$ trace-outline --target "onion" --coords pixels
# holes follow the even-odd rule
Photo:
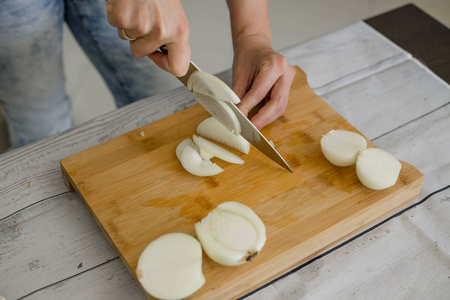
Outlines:
[[[193,140],[196,145],[200,148],[200,152],[205,151],[209,154],[220,159],[231,163],[238,164],[243,164],[244,162],[243,160],[234,154],[223,148],[209,141],[204,138],[194,135],[193,136]]]
[[[187,85],[188,89],[196,93],[201,94],[212,97],[216,99],[237,104],[241,102],[239,98],[230,87],[221,80],[215,76],[206,72],[200,71],[195,71],[190,75]]]
[[[239,151],[245,154],[248,154],[250,149],[250,143],[246,140],[240,135],[237,136],[233,134],[219,122],[213,117],[211,117],[206,119],[199,124],[197,128],[197,133],[202,136],[220,143],[230,147]]]
[[[140,255],[136,271],[137,277],[143,288],[152,296],[161,299],[181,299],[189,296],[199,289],[205,282],[205,278],[202,272],[202,251],[200,243],[192,236],[182,233],[169,233],[156,239],[149,244]]]
[[[216,118],[230,131],[235,135],[239,135],[241,131],[241,126],[237,117],[233,111],[224,101],[218,100],[212,96],[201,94],[194,92],[192,92],[193,95],[197,102],[198,102],[212,115]]]
[[[217,174],[223,171],[218,165],[208,160],[203,159],[200,155],[198,151],[194,148],[190,146],[186,145],[182,151],[179,159],[184,169],[190,173],[197,176],[212,176]]]
[[[245,205],[237,202],[224,202],[214,209],[208,215],[195,225],[196,234],[206,254],[214,261],[220,264],[228,266],[236,266],[252,260],[256,257],[266,242],[265,225],[252,209]]]
[[[209,153],[206,151],[200,148],[199,147],[199,152],[201,157],[206,160],[209,160],[215,156],[213,155],[210,153]]]
[[[323,135],[321,139],[321,148],[324,155],[328,161],[337,166],[349,166],[355,164],[358,152],[359,152],[367,148],[367,142],[364,137],[359,134],[355,132],[344,130],[331,130]]]
[[[402,165],[393,155],[381,149],[375,148],[370,148],[360,152],[357,156],[356,167],[356,172],[359,179],[363,185],[371,189],[378,190],[384,189],[392,186],[397,182]]]
[[[188,138],[179,143],[176,149],[176,155],[179,160],[181,160],[181,154],[187,145],[193,148],[198,151],[199,151],[199,149],[197,145],[195,144],[191,138]]]

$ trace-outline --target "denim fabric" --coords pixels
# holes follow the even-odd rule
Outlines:
[[[70,102],[65,93],[62,57],[62,27],[65,20],[81,46],[103,77],[113,94],[118,107],[161,92],[179,85],[173,76],[159,69],[147,58],[136,58],[131,55],[128,42],[118,38],[116,29],[110,26],[107,21],[104,0],[0,0],[0,99],[8,125],[11,145],[16,148],[72,127],[71,107]]]

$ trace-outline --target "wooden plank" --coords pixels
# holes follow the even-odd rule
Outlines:
[[[409,4],[402,7],[364,21],[388,38],[407,51],[411,53],[445,81],[450,84],[450,29],[430,16],[413,4]]]
[[[347,120],[364,133],[370,140],[377,137],[429,113],[450,102],[450,95],[448,85],[438,80],[421,65],[414,60],[410,60],[379,73],[348,85],[345,89],[340,89],[322,96],[325,101]],[[360,113],[365,110],[371,113]]]
[[[308,75],[308,82],[311,88],[320,96],[377,73],[410,59],[411,55],[381,35],[372,28],[362,21],[349,26],[326,35],[318,39],[315,39],[304,43],[299,46],[295,46],[282,50],[281,53],[286,56],[291,64],[298,66]]]
[[[27,294],[65,278],[73,276],[116,257],[117,255],[101,232],[93,219],[75,193],[67,193],[41,202],[8,218],[0,223],[0,293],[8,299],[17,299]]]
[[[183,139],[193,134],[198,123],[208,116],[201,107],[195,106],[63,160],[62,168],[94,217],[133,275],[140,254],[148,242],[165,233],[177,231],[194,234],[193,224],[205,216],[210,210],[226,200],[237,199],[253,208],[267,225],[268,241],[261,256],[255,262],[235,268],[221,267],[204,256],[202,269],[208,281],[195,295],[195,299],[209,299],[213,297],[235,297],[243,294],[287,271],[327,247],[350,235],[415,198],[419,192],[423,176],[411,165],[404,162],[399,182],[393,187],[383,191],[370,191],[362,186],[357,179],[354,168],[337,168],[326,161],[320,150],[319,141],[322,134],[334,128],[356,130],[324,102],[309,88],[304,73],[299,69],[290,96],[290,102],[285,116],[264,129],[263,133],[272,140],[294,170],[291,174],[271,163],[261,154],[254,150],[246,157],[245,167],[225,165],[223,173],[211,178],[195,177],[184,171],[174,155],[176,145]],[[145,132],[145,138],[139,135],[140,130]],[[249,180],[249,178],[264,178],[264,180]]]

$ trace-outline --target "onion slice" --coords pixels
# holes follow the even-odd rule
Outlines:
[[[355,132],[344,130],[331,130],[323,135],[320,142],[322,151],[327,160],[333,164],[340,167],[349,166],[355,164],[357,157],[357,153],[367,148],[367,142],[365,138],[361,135]]]
[[[197,150],[190,146],[185,146],[180,156],[180,161],[184,169],[190,173],[197,176],[212,176],[222,172],[224,170],[216,164],[210,161],[211,160],[206,160],[202,158]]]
[[[190,76],[187,85],[188,89],[196,93],[201,94],[212,97],[216,99],[237,104],[241,102],[239,98],[229,86],[221,80],[215,76],[209,73],[201,71],[194,71]]]
[[[137,265],[136,274],[141,285],[151,296],[161,299],[181,299],[189,296],[199,289],[205,282],[205,278],[202,272],[202,249],[200,243],[193,237],[187,234],[181,233],[169,233],[158,238],[151,242],[144,250],[141,254]]]
[[[198,103],[199,103],[212,115],[218,120],[230,131],[235,135],[239,135],[241,132],[241,126],[239,121],[237,117],[231,108],[223,101],[217,99],[211,96],[198,93],[192,91],[192,94]]]
[[[179,143],[176,149],[176,155],[179,160],[181,160],[181,155],[185,147],[189,146],[193,148],[198,151],[199,151],[199,149],[197,145],[195,144],[191,138],[188,138]]]
[[[209,117],[200,123],[197,127],[197,133],[202,136],[237,150],[245,154],[248,154],[250,149],[250,143],[244,138],[240,135],[237,136],[233,134],[219,122],[213,117]]]
[[[200,148],[200,154],[204,151],[209,154],[220,159],[231,163],[238,164],[243,164],[244,162],[243,160],[236,155],[221,147],[209,141],[202,137],[195,135],[193,135],[193,140],[196,145]]]
[[[356,167],[356,172],[359,179],[364,186],[374,190],[379,190],[388,188],[394,185],[398,178],[402,166],[401,162],[388,152],[378,148],[370,148],[360,152],[357,156]]]
[[[228,266],[236,266],[252,260],[256,257],[264,245],[266,240],[265,225],[252,209],[242,203],[234,202],[224,202],[214,209],[208,215],[195,225],[196,234],[206,254],[214,261],[220,264]]]

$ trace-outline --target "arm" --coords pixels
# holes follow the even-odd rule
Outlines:
[[[268,0],[227,0],[230,14],[234,54],[233,69],[233,89],[242,101],[238,106],[246,116],[248,112],[266,98],[268,101],[251,120],[257,128],[261,128],[271,123],[283,114],[287,105],[289,90],[295,74],[294,68],[290,66],[286,59],[278,53],[274,51],[271,45],[271,32],[268,8]]]

